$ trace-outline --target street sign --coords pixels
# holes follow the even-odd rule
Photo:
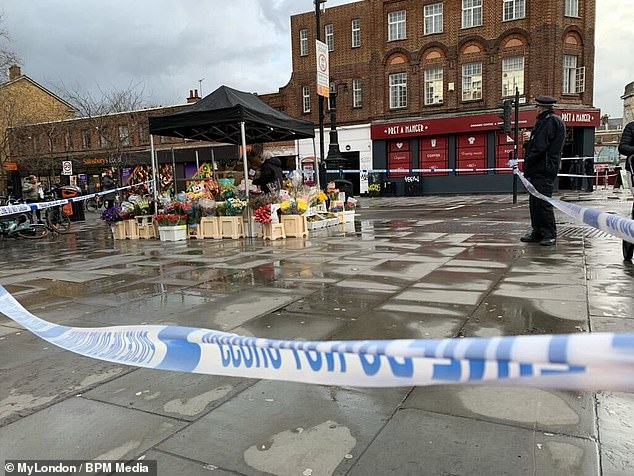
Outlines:
[[[62,161],[62,175],[71,175],[73,174],[72,169],[72,161]]]
[[[329,67],[329,56],[328,47],[326,43],[316,40],[316,53],[317,75],[317,95],[325,97],[329,97],[330,82]]]

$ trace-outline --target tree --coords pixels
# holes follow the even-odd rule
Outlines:
[[[19,63],[17,56],[14,52],[9,49],[10,38],[7,32],[3,27],[3,17],[0,11],[0,69],[3,73],[7,71],[10,65]]]
[[[105,91],[97,84],[97,90],[101,93],[98,97],[89,92],[76,88],[72,89],[63,85],[59,88],[59,94],[76,107],[78,117],[84,119],[88,129],[96,133],[98,141],[95,146],[103,149],[108,158],[109,166],[119,168],[133,165],[133,160],[128,152],[132,132],[138,129],[138,110],[147,108],[147,102],[144,96],[144,87],[142,83],[130,83],[127,88],[118,90]]]

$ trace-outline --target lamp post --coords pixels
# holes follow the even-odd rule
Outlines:
[[[343,163],[343,157],[340,151],[338,140],[338,133],[336,127],[336,109],[337,89],[338,85],[333,81],[331,81],[330,86],[329,98],[330,102],[330,111],[331,127],[329,135],[330,140],[328,154],[326,160],[327,164],[339,169],[339,179],[343,179],[342,171],[341,170]],[[344,83],[344,90],[346,89],[346,85]]]
[[[318,168],[318,172],[319,184],[322,189],[326,189],[326,167],[324,155],[324,97],[320,95],[318,97],[318,104],[320,147],[320,152]],[[315,7],[316,29],[316,39],[321,41],[321,35],[320,10],[321,4],[326,3],[326,0],[313,0]]]

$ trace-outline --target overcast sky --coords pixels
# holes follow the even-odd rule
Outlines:
[[[151,105],[168,105],[184,103],[190,89],[201,89],[204,96],[222,85],[263,94],[275,92],[289,81],[291,73],[290,15],[315,10],[311,0],[0,0],[0,11],[3,15],[3,26],[11,38],[9,48],[21,58],[22,72],[51,90],[88,91],[97,96],[102,91],[124,90],[132,87],[143,87],[143,95]],[[596,48],[594,105],[612,117],[623,117],[621,94],[626,84],[634,80],[634,0],[597,0]],[[349,0],[327,0],[326,7],[349,3]]]

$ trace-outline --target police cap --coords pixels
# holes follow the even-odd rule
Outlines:
[[[552,107],[557,102],[555,98],[550,96],[537,96],[535,99],[536,102],[536,106]]]

